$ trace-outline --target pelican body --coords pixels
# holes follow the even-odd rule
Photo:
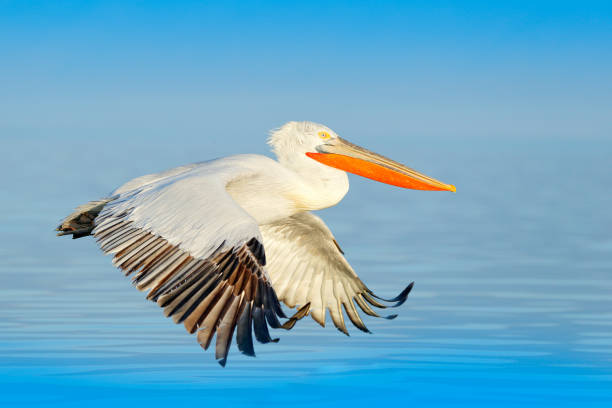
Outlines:
[[[455,187],[426,176],[410,168],[346,141],[326,126],[310,122],[289,122],[271,133],[269,142],[278,160],[259,155],[238,155],[183,166],[128,181],[105,198],[80,206],[59,225],[57,235],[70,235],[74,238],[93,235],[104,252],[113,255],[113,263],[128,275],[133,274],[133,284],[164,309],[165,314],[197,336],[199,344],[207,350],[216,334],[215,357],[222,366],[226,364],[229,347],[235,332],[238,349],[246,355],[254,356],[253,335],[261,344],[279,340],[271,338],[268,327],[290,329],[307,314],[324,327],[327,310],[336,328],[348,335],[343,312],[358,329],[368,332],[356,308],[371,316],[381,317],[370,306],[382,308],[401,305],[412,288],[412,283],[393,299],[384,299],[377,296],[362,282],[348,263],[332,233],[320,218],[310,212],[336,205],[348,193],[349,185],[346,171],[385,183],[410,189],[455,191]],[[292,316],[286,317],[280,302],[295,310]]]

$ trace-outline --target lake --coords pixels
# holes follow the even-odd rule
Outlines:
[[[413,280],[415,287],[394,321],[363,317],[373,335],[352,328],[350,338],[341,334],[330,323],[323,329],[309,318],[301,320],[291,332],[275,331],[279,344],[255,344],[257,358],[244,357],[233,346],[224,369],[183,328],[164,318],[159,308],[131,286],[90,238],[75,240],[55,237],[54,228],[76,205],[100,197],[132,177],[223,154],[248,152],[251,145],[265,153],[264,139],[249,138],[245,150],[235,150],[240,143],[191,138],[182,144],[115,137],[107,144],[75,137],[53,138],[14,135],[2,140],[3,150],[0,210],[0,406],[183,406],[238,405],[337,406],[344,403],[359,406],[503,406],[612,407],[612,166],[612,141],[578,139],[489,141],[485,139],[413,142],[400,137],[375,140],[352,140],[457,187],[457,193],[407,191],[351,176],[351,191],[337,207],[318,212],[335,234],[347,258],[364,282],[380,296],[394,296]]]

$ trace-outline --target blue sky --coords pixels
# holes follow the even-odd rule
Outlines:
[[[307,119],[327,124],[347,137],[373,135],[383,138],[411,137],[432,140],[479,138],[490,140],[575,138],[587,140],[609,138],[612,132],[612,7],[609,2],[449,2],[222,2],[78,1],[38,2],[1,0],[0,5],[0,135],[12,137],[52,137],[69,140],[82,138],[175,140],[205,137],[244,137],[246,144],[253,138],[259,147],[266,131],[289,120]]]

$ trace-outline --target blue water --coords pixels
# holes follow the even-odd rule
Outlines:
[[[321,212],[359,276],[381,296],[395,295],[410,281],[416,286],[394,321],[366,318],[371,336],[352,329],[350,338],[305,318],[290,332],[278,332],[279,344],[256,345],[257,359],[244,356],[233,349],[224,370],[179,326],[164,318],[156,305],[145,300],[99,251],[92,239],[71,240],[54,236],[53,228],[75,205],[102,196],[127,179],[149,172],[234,151],[240,143],[198,137],[180,141],[114,139],[110,144],[79,138],[11,137],[2,140],[0,225],[0,406],[188,406],[284,404],[288,406],[339,406],[344,402],[357,406],[503,406],[612,407],[612,195],[610,187],[612,142],[572,139],[531,142],[527,139],[490,142],[483,139],[414,142],[403,137],[355,140],[458,187],[457,194],[407,191],[352,177],[350,193],[339,206]],[[264,151],[263,136],[244,143]]]

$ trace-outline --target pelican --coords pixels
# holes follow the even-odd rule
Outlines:
[[[327,310],[336,328],[348,335],[342,310],[355,327],[369,333],[357,310],[357,306],[366,314],[381,318],[371,307],[399,306],[406,300],[414,281],[392,300],[378,297],[360,279],[346,260],[338,243],[325,223],[311,212],[336,205],[349,190],[348,172],[398,187],[422,190],[456,191],[454,187],[422,174],[408,167],[344,140],[328,127],[312,122],[289,122],[270,133],[268,141],[277,159],[251,154],[237,155],[183,166],[130,180],[104,198],[80,206],[58,226],[59,235],[71,235],[76,238],[93,235],[104,254],[113,254],[113,263],[127,275],[134,274],[133,284],[161,307],[166,316],[183,325],[189,333],[197,332],[198,343],[206,350],[216,334],[215,359],[224,367],[235,330],[237,347],[244,354],[254,357],[253,334],[260,343],[277,342],[270,335],[268,327],[291,329],[300,318],[309,315],[324,328]],[[280,305],[281,301],[296,312],[288,318]]]

